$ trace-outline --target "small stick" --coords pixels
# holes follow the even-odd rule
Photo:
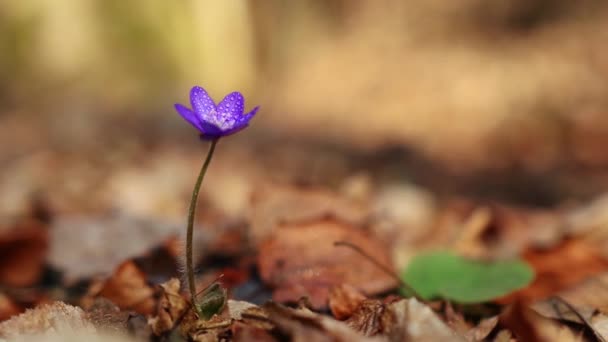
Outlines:
[[[560,302],[563,304],[580,320],[582,324],[588,328],[600,342],[607,342],[605,338],[592,326],[591,322],[584,317],[574,306],[561,297],[555,296],[551,298],[553,303],[554,300]],[[560,316],[562,315],[558,312],[557,312]]]
[[[358,246],[349,242],[345,241],[335,241],[333,246],[341,246],[351,248],[376,266],[384,272],[389,275],[397,281],[400,285],[403,288],[410,294],[419,301],[424,302],[424,301],[413,288],[404,281],[388,267],[381,263]]]

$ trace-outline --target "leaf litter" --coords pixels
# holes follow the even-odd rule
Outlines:
[[[198,151],[185,152],[167,142],[161,147],[133,150],[156,156],[154,171],[138,177],[147,170],[125,156],[90,164],[108,165],[82,180],[84,189],[113,184],[104,191],[92,191],[82,200],[73,192],[61,193],[61,187],[47,191],[39,211],[31,211],[33,200],[16,215],[2,221],[0,276],[0,339],[14,340],[32,335],[91,339],[115,335],[116,340],[273,341],[329,340],[334,341],[599,341],[606,338],[606,243],[606,197],[541,209],[459,195],[441,194],[404,180],[384,179],[380,170],[361,172],[351,160],[336,158],[326,180],[320,173],[305,182],[278,167],[270,179],[264,176],[274,152],[288,165],[290,157],[286,146],[259,145],[242,147],[226,144],[227,152],[216,161],[217,172],[210,173],[210,180],[226,185],[236,178],[244,180],[225,193],[203,190],[197,230],[197,280],[201,290],[224,273],[227,302],[214,308],[207,321],[194,318],[181,281],[174,278],[180,263],[182,221],[180,204],[186,196]],[[488,263],[520,257],[531,265],[536,277],[531,284],[504,297],[487,296],[478,303],[445,302],[450,297],[423,302],[402,296],[400,283],[395,280],[419,256],[437,249],[448,250],[458,257]],[[56,179],[86,170],[78,157],[57,156],[51,174]],[[49,163],[55,152],[49,151],[27,163]],[[374,261],[349,248],[334,245],[341,240],[358,247]],[[124,187],[134,177],[133,187],[146,188],[145,201],[135,195],[140,190]],[[266,151],[264,161],[253,160],[249,149]],[[171,164],[173,184],[164,174],[163,160]],[[476,295],[477,281],[468,289]],[[320,149],[312,154],[331,153]]]

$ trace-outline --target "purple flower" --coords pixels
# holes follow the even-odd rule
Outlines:
[[[175,108],[182,117],[201,132],[201,137],[212,140],[235,133],[247,127],[250,121],[259,109],[259,105],[248,113],[244,115],[244,100],[243,95],[239,92],[233,92],[229,94],[216,106],[213,100],[201,86],[196,86],[191,89],[190,98],[192,109],[180,104],[175,104]]]

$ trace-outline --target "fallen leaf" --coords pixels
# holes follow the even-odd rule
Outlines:
[[[578,284],[588,278],[608,271],[608,260],[592,245],[584,241],[576,239],[569,239],[548,250],[531,250],[525,253],[524,257],[534,269],[536,273],[535,280],[527,287],[499,300],[499,303],[508,303],[518,299],[530,302],[551,296]]]
[[[233,337],[232,342],[248,342],[252,341],[267,342],[278,342],[279,340],[274,337],[268,330],[247,324],[236,322],[232,325],[231,329]]]
[[[247,314],[249,312],[254,311],[258,306],[254,304],[244,301],[228,300],[227,305],[229,313],[231,319],[238,320],[243,320],[243,314]]]
[[[258,260],[258,266],[262,280],[275,288],[273,299],[280,302],[290,301],[294,302],[304,296],[309,298],[314,308],[324,308],[328,305],[329,290],[334,286],[346,283],[353,286],[368,296],[396,287],[395,280],[364,257],[349,248],[333,246],[336,241],[346,241],[359,247],[380,263],[390,268],[390,258],[386,249],[382,244],[371,237],[363,230],[341,222],[328,219],[306,223],[285,225],[275,231],[272,237],[260,245]]]
[[[0,293],[0,322],[8,319],[24,311],[24,309],[13,301],[13,300],[4,293]]]
[[[160,290],[159,297],[154,315],[148,319],[148,323],[155,335],[159,336],[173,330],[177,321],[183,318],[185,311],[186,310],[191,308],[180,293],[180,283],[178,279],[174,278],[159,286]]]
[[[497,315],[489,318],[483,319],[476,326],[472,328],[464,335],[467,340],[473,342],[484,341],[497,326],[499,320]]]
[[[556,293],[554,297],[562,298],[572,305],[578,308],[585,313],[591,313],[595,311],[599,311],[603,313],[608,313],[608,272],[603,274],[593,277],[587,279],[578,285]],[[533,304],[533,308],[543,315],[554,318],[561,318],[558,316],[550,316],[549,313],[554,312],[553,297],[540,301]]]
[[[575,323],[587,329],[589,333],[595,335],[598,340],[602,342],[606,342],[605,336],[604,336],[595,329],[594,322],[601,329],[603,328],[603,324],[608,318],[607,316],[595,310],[590,309],[586,307],[579,308],[561,297],[554,297],[541,302],[536,303],[531,307],[534,311],[544,317],[551,318],[565,322]]]
[[[36,221],[29,220],[15,225],[14,227],[4,229],[0,229],[0,284],[16,287],[23,287],[33,285],[39,281],[43,271],[46,256],[48,249],[48,231],[46,227]]]
[[[112,302],[104,298],[96,298],[89,308],[85,312],[88,320],[92,322],[97,328],[105,331],[123,334],[127,332],[128,321],[130,316],[128,312],[122,311]]]
[[[307,309],[292,309],[270,302],[263,307],[268,314],[269,319],[275,326],[278,331],[290,337],[290,340],[295,342],[324,341],[363,342],[386,341],[379,337],[366,337],[356,332],[345,323],[313,312]]]
[[[147,283],[145,274],[139,269],[133,261],[125,261],[118,267],[113,275],[103,283],[97,295],[108,299],[114,303],[122,309],[133,310],[145,315],[149,315],[153,313],[156,302],[154,298],[154,289]]]
[[[366,336],[372,336],[380,334],[383,330],[383,315],[385,314],[386,306],[381,302],[377,300],[368,300],[363,301],[357,308],[349,319],[345,321],[348,325],[356,331]]]
[[[466,341],[463,337],[459,335],[451,329],[432,311],[430,307],[420,302],[414,298],[400,300],[387,305],[387,318],[384,323],[383,331],[385,335],[389,336],[391,340],[401,340],[426,342],[437,341]]]
[[[534,274],[533,270],[525,263],[519,260],[499,261],[484,261],[467,259],[450,252],[437,251],[439,252],[430,252],[416,256],[404,272],[402,276],[405,282],[415,290],[419,296],[425,299],[443,298],[462,303],[479,303],[499,297],[523,287],[532,281]]]
[[[96,329],[92,322],[89,321],[84,311],[80,308],[68,305],[62,302],[53,302],[55,303],[43,305],[27,311],[4,322],[0,323],[0,337],[5,338],[11,338],[26,337],[30,335],[53,334],[60,334],[73,333],[77,331],[82,331],[94,333]]]
[[[328,299],[329,307],[334,317],[339,320],[343,320],[349,318],[353,313],[366,298],[359,290],[352,286],[347,284],[342,284],[331,288]]]
[[[353,224],[362,224],[369,216],[371,210],[356,201],[346,199],[332,192],[323,189],[307,187],[283,186],[263,186],[254,193],[249,218],[251,223],[250,232],[254,242],[260,242],[270,237],[283,224],[303,222],[310,222],[327,217],[333,217],[345,222]]]
[[[163,243],[171,237],[181,231],[179,226],[175,224],[169,224],[159,221],[141,219],[123,214],[113,216],[89,217],[61,217],[51,226],[50,252],[48,260],[50,264],[63,272],[65,282],[70,283],[95,276],[109,276],[115,268],[125,260],[142,255]]]
[[[552,320],[544,318],[526,307],[522,302],[517,301],[506,309],[500,316],[499,320],[501,325],[509,329],[519,340],[529,342],[555,342],[584,341],[579,333],[575,332],[567,326]]]

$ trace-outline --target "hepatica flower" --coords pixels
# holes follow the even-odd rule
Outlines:
[[[229,94],[216,106],[214,101],[202,87],[196,86],[191,89],[190,98],[192,109],[180,104],[175,104],[175,108],[182,117],[201,132],[201,137],[212,140],[235,133],[247,127],[250,122],[260,107],[256,107],[248,113],[244,115],[244,100],[243,95],[239,92],[233,92]]]
[[[175,108],[181,116],[198,130],[203,138],[211,141],[209,151],[197,178],[192,194],[189,210],[185,253],[187,278],[191,301],[194,309],[198,316],[203,319],[211,317],[209,313],[211,302],[213,311],[220,311],[225,301],[225,292],[220,292],[224,294],[219,307],[217,298],[210,300],[209,296],[204,293],[201,301],[196,300],[196,288],[192,250],[194,218],[199,191],[219,138],[235,133],[247,127],[250,121],[257,112],[259,107],[255,107],[250,113],[244,114],[244,99],[241,93],[237,92],[230,93],[217,105],[202,87],[196,86],[191,89],[190,95],[191,109],[180,104],[175,104]]]

